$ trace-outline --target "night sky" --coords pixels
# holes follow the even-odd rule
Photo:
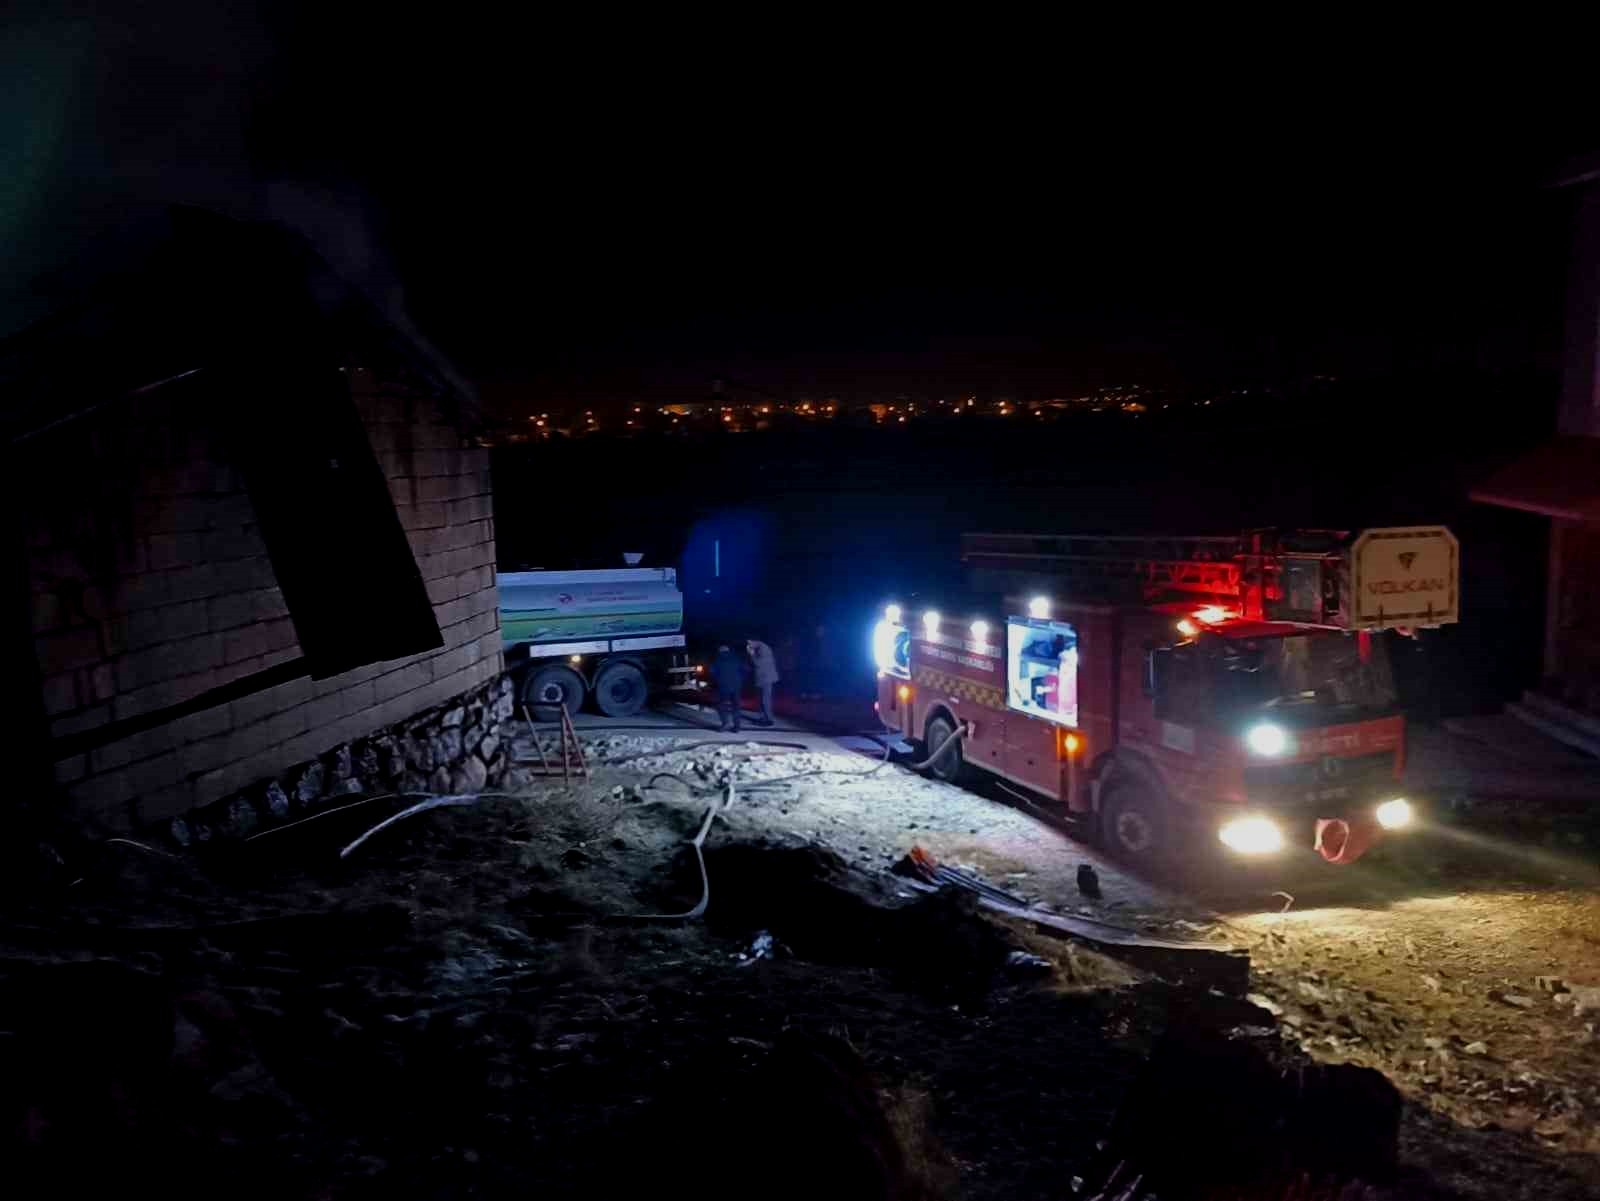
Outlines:
[[[155,4],[137,18],[96,16],[94,6],[11,9],[0,57],[8,168],[1,211],[10,266],[0,324],[9,330],[71,298],[87,245],[140,212],[175,200],[292,222],[389,311],[408,319],[509,412],[547,403],[681,398],[724,376],[783,394],[898,392],[1063,395],[1110,383],[1206,385],[1435,369],[1513,371],[1550,366],[1557,347],[1564,195],[1541,187],[1564,159],[1590,149],[1582,113],[1520,83],[1514,106],[1477,63],[1435,79],[1399,50],[1385,63],[1200,53],[1019,25],[992,31],[860,27],[647,29],[620,11],[592,28],[461,4],[411,17],[394,6],[330,15],[326,5]]]

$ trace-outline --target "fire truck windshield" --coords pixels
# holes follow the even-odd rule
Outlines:
[[[1219,707],[1235,713],[1260,708],[1286,708],[1298,706],[1334,707],[1385,711],[1397,703],[1384,640],[1372,638],[1366,662],[1362,662],[1358,637],[1321,631],[1283,636],[1236,640],[1218,639],[1209,665]]]
[[[1383,638],[1373,637],[1365,663],[1361,657],[1358,636],[1321,631],[1249,638],[1207,637],[1180,649],[1173,665],[1171,710],[1197,722],[1220,719],[1228,722],[1246,714],[1270,710],[1290,714],[1302,710],[1388,711],[1398,702]]]

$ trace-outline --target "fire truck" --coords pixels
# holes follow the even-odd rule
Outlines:
[[[1405,733],[1387,655],[1387,639],[1459,619],[1459,549],[1452,532],[1438,526],[1339,531],[1251,531],[1237,536],[1160,538],[968,534],[961,544],[973,597],[943,605],[890,603],[873,633],[880,718],[933,757],[926,771],[951,782],[976,769],[1052,802],[1123,859],[1137,863],[1177,857],[1201,839],[1241,856],[1267,856],[1302,845],[1334,864],[1352,863],[1386,834],[1413,826],[1416,812],[1404,789]]]

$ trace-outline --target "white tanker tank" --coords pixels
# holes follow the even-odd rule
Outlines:
[[[621,636],[676,634],[681,630],[684,609],[673,568],[628,568],[607,570],[503,572],[497,575],[502,634],[507,645],[551,642]]]
[[[563,703],[573,713],[590,697],[607,716],[628,716],[641,710],[652,691],[693,688],[692,669],[687,665],[682,630],[683,600],[673,568],[626,568],[617,569],[497,573],[501,627],[509,661],[520,673],[519,696],[539,720],[555,720]]]

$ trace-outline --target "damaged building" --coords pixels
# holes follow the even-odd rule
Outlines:
[[[481,788],[507,767],[496,729],[512,704],[501,688],[501,649],[494,577],[495,544],[487,452],[474,444],[475,406],[446,364],[335,275],[301,238],[278,226],[239,223],[197,210],[175,210],[131,242],[123,267],[63,311],[0,344],[14,553],[12,586],[24,628],[9,644],[31,796],[50,796],[77,820],[116,830],[182,818],[177,830],[206,833],[221,821],[246,826],[347,791]]]
[[[1517,715],[1562,741],[1600,755],[1600,161],[1575,164],[1555,183],[1572,198],[1574,218],[1565,314],[1561,379],[1556,435],[1471,490],[1475,501],[1548,517],[1548,559],[1541,683],[1512,708]]]

